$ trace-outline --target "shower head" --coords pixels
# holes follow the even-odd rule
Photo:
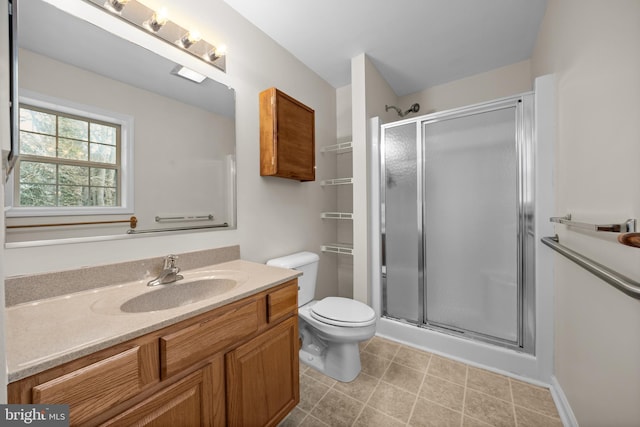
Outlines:
[[[417,103],[415,103],[410,106],[410,108],[405,113],[405,115],[409,113],[410,112],[416,113],[419,112],[420,108],[420,105]]]
[[[393,106],[385,105],[385,111],[389,111],[389,109],[394,109],[400,117],[403,117],[410,113],[417,113],[420,109],[420,105],[417,103],[415,103],[411,105],[409,109],[404,112],[398,108],[399,107]]]

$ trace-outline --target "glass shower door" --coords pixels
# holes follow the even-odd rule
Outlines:
[[[510,342],[518,342],[518,270],[519,260],[518,237],[518,163],[516,143],[516,106],[506,108],[426,122],[422,124],[423,159],[424,163],[423,180],[424,280],[425,321],[427,325],[487,336]]]
[[[381,140],[381,197],[382,205],[381,209],[383,248],[382,261],[383,309],[384,315],[418,324],[423,322],[422,293],[422,275],[420,262],[422,239],[418,230],[420,226],[419,213],[421,206],[418,188],[419,158],[418,154],[419,138],[419,123],[413,122],[382,129]]]

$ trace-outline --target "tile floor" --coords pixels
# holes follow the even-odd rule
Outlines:
[[[280,427],[301,426],[361,426],[365,427],[426,426],[448,426],[467,427],[508,426],[529,427],[538,426],[561,427],[562,423],[549,391],[545,389],[393,342],[376,336],[361,346],[362,372],[352,383],[340,383],[304,365],[300,364],[300,404],[281,422]]]

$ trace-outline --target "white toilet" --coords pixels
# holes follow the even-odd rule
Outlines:
[[[313,299],[315,291],[319,256],[311,252],[300,252],[291,255],[269,260],[267,265],[298,270],[304,273],[298,278],[299,288],[298,296],[299,316],[299,332],[302,339],[302,347],[299,352],[300,361],[339,381],[350,382],[356,378],[361,368],[358,342],[370,339],[375,333],[376,315],[372,308],[360,302],[351,299],[339,297],[328,297],[318,301]]]

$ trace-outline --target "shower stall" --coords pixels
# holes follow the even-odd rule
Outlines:
[[[532,355],[535,348],[535,255],[534,210],[533,92],[476,105],[381,125],[379,139],[380,227],[380,314],[384,321],[397,322],[434,332]]]

